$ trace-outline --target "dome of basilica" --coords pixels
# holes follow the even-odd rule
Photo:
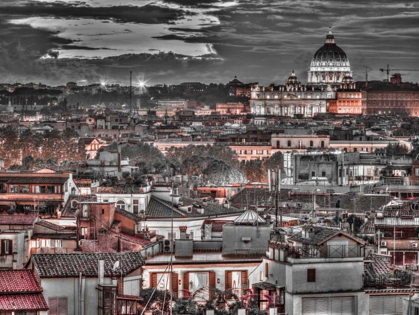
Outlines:
[[[324,44],[324,45],[316,51],[310,65],[310,69],[308,73],[308,85],[317,84],[336,84],[341,83],[345,75],[347,74],[351,77],[352,72],[351,72],[349,60],[345,52],[340,47],[336,45],[334,35],[330,29]]]

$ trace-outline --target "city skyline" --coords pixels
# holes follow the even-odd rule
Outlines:
[[[418,63],[416,34],[419,27],[419,4],[409,0],[403,3],[358,1],[349,4],[342,1],[220,1],[215,0],[207,1],[175,0],[153,1],[141,0],[135,1],[121,0],[116,4],[109,0],[101,1],[7,0],[1,2],[0,69],[3,82],[41,82],[49,84],[64,84],[68,81],[75,81],[80,85],[97,83],[105,76],[109,84],[117,83],[128,84],[130,70],[137,76],[144,77],[151,84],[161,83],[175,84],[187,81],[226,83],[236,76],[243,82],[258,82],[265,85],[272,83],[283,84],[293,69],[302,83],[307,82],[307,71],[314,54],[323,44],[330,25],[335,35],[337,44],[347,53],[355,80],[365,80],[364,65],[373,69],[369,74],[369,80],[383,80],[387,75],[378,70],[389,64],[394,68],[415,69]],[[402,71],[404,81],[419,82],[419,72]]]

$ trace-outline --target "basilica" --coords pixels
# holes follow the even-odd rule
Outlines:
[[[307,85],[302,85],[293,71],[284,85],[272,85],[265,87],[256,84],[252,86],[250,104],[251,112],[256,115],[270,115],[294,117],[294,116],[311,117],[315,116],[316,114],[328,112],[328,101],[336,100],[337,89],[351,90],[355,89],[355,85],[350,67],[349,61],[344,51],[336,45],[334,36],[331,29],[326,37],[325,43],[314,55],[308,73],[308,81]]]

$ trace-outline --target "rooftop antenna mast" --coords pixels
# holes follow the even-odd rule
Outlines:
[[[368,88],[368,72],[372,71],[373,69],[369,67],[364,65],[363,67],[365,68],[365,88]]]
[[[130,116],[132,113],[132,71],[130,71],[130,81],[129,96],[129,102],[130,112]]]

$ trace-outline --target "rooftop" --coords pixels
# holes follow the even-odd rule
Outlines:
[[[17,293],[35,293],[42,292],[42,288],[37,282],[34,276],[30,270],[2,270],[0,273],[0,294]]]
[[[115,262],[120,260],[124,261],[121,263],[122,273],[125,275],[141,267],[144,263],[144,259],[140,252],[131,252],[127,253],[92,253],[70,254],[40,254],[32,255],[32,261],[41,278],[74,277],[78,277],[80,273],[88,277],[98,277],[98,260],[105,260],[105,276],[109,277],[114,274],[113,267]],[[120,270],[115,271],[120,274]]]

